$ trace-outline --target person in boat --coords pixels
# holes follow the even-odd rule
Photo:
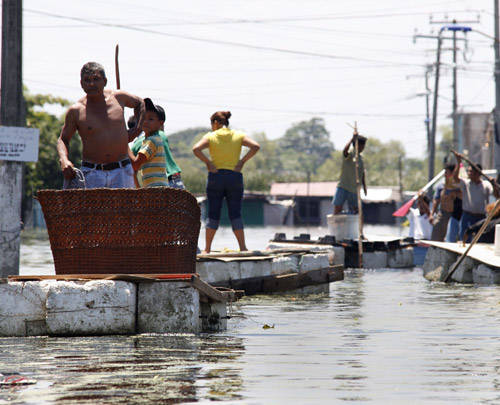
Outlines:
[[[500,205],[496,210],[496,211],[493,215],[492,219],[486,227],[483,233],[478,240],[479,243],[494,243],[495,239],[495,228],[497,224],[500,224]],[[470,240],[477,233],[486,220],[485,218],[474,223],[467,227],[462,238],[463,245]],[[486,213],[489,214],[494,207],[495,203],[491,203],[486,206]]]
[[[149,97],[144,99],[146,109],[142,126],[144,134],[140,147],[136,155],[129,148],[129,155],[134,171],[138,173],[139,177],[138,181],[141,187],[165,187],[169,186],[167,174],[166,155],[162,138],[160,134],[165,120],[165,113],[162,107],[154,104]]]
[[[461,184],[463,211],[459,226],[459,235],[461,240],[464,240],[464,236],[467,228],[471,225],[485,218],[486,211],[486,207],[489,202],[489,197],[493,194],[495,198],[500,198],[500,190],[493,180],[489,182],[481,180],[481,173],[470,166],[467,170],[468,179],[462,179]],[[483,169],[479,163],[475,165],[481,170]],[[470,236],[465,241],[470,242]]]
[[[77,131],[82,141],[82,165],[81,170],[85,178],[86,188],[106,187],[111,188],[134,188],[133,171],[128,155],[128,142],[134,139],[140,131],[142,125],[144,110],[144,102],[141,98],[121,90],[111,90],[105,89],[107,80],[104,69],[101,65],[95,62],[88,62],[82,67],[80,84],[86,95],[68,109],[60,135],[57,142],[57,148],[62,172],[64,177],[69,180],[73,179],[76,174],[75,168],[68,155],[70,140]],[[133,108],[139,126],[127,131],[124,116],[124,107]]]
[[[164,123],[158,133],[162,140],[165,154],[165,161],[167,174],[168,184],[169,187],[181,189],[185,189],[181,176],[181,170],[175,161],[170,150],[168,138],[164,131]],[[140,134],[134,141],[131,147],[131,151],[134,156],[136,156],[141,148],[145,138],[145,134]],[[136,125],[135,117],[131,116],[127,123],[130,128]],[[148,111],[148,103],[151,109],[154,107],[151,99],[147,98],[145,100],[146,107],[146,111]],[[135,179],[141,179],[142,176],[139,172]],[[163,114],[163,120],[165,120],[165,114]]]
[[[193,146],[192,150],[195,156],[207,165],[208,175],[206,190],[208,203],[208,220],[206,226],[206,244],[204,252],[210,253],[212,242],[219,225],[222,204],[224,197],[227,203],[229,216],[233,230],[241,251],[247,251],[244,234],[244,228],[241,216],[241,208],[244,189],[243,178],[241,171],[244,164],[256,154],[260,148],[259,144],[245,134],[228,128],[231,111],[216,111],[210,118],[212,130]],[[242,146],[249,147],[248,152],[240,159]],[[210,158],[202,151],[209,148]]]
[[[435,190],[429,222],[433,225],[431,240],[436,241],[444,241],[446,234],[449,220],[453,212],[454,202],[455,198],[459,197],[460,193],[459,189],[455,190],[449,189],[445,192],[445,184],[447,184],[447,179],[453,177],[455,172],[456,166],[455,164],[447,164],[445,167],[445,179],[444,183],[440,183]],[[448,180],[448,184],[452,184],[452,182]]]
[[[409,231],[409,237],[419,240],[428,240],[431,238],[432,230],[432,226],[429,222],[430,212],[429,206],[430,202],[429,198],[423,194],[419,194],[416,203],[417,208],[410,208],[409,212],[407,216],[409,221],[410,226]]]
[[[355,145],[356,137],[358,140],[359,162],[358,167],[358,174],[362,185],[365,196],[367,193],[365,178],[365,173],[363,161],[361,154],[366,146],[367,138],[361,135],[354,134],[352,138],[346,145],[343,150],[343,158],[340,178],[333,201],[334,209],[334,215],[339,215],[342,211],[343,205],[347,200],[348,208],[350,213],[357,214],[358,208],[356,178]],[[354,148],[350,151],[349,151],[351,144]]]

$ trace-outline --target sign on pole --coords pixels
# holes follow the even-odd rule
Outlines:
[[[27,162],[36,162],[38,159],[39,137],[39,130],[35,128],[15,127],[10,127],[4,126],[0,128],[0,160],[18,161]]]

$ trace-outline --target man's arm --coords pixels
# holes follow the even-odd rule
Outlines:
[[[192,150],[194,155],[199,159],[206,164],[208,171],[213,173],[217,173],[217,169],[211,160],[203,153],[203,149],[207,149],[209,146],[209,140],[205,138],[203,138],[193,146]]]
[[[70,179],[75,178],[75,171],[73,163],[69,159],[69,144],[72,137],[75,133],[77,129],[77,125],[78,111],[75,107],[71,107],[68,111],[66,115],[65,120],[61,132],[57,142],[57,149],[59,157],[59,160],[62,172],[65,178]]]
[[[235,171],[240,172],[244,164],[250,159],[259,151],[260,147],[260,146],[257,142],[250,138],[246,136],[242,139],[242,145],[248,147],[250,150],[246,153],[244,157],[240,159],[234,169]]]
[[[128,138],[129,142],[133,140],[136,136],[140,134],[142,130],[142,125],[144,120],[145,106],[143,99],[139,97],[126,92],[121,90],[115,92],[116,97],[123,106],[134,109],[134,115],[136,123],[135,127],[128,129]]]
[[[346,157],[348,156],[350,146],[353,144],[354,140],[354,136],[353,136],[346,145],[343,150],[343,156]]]

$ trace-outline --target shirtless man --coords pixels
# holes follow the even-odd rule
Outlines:
[[[75,175],[75,169],[68,156],[69,142],[77,130],[81,138],[83,147],[82,156],[82,170],[87,188],[97,188],[101,187],[116,188],[134,188],[133,169],[128,158],[128,142],[134,139],[140,132],[145,110],[144,101],[140,98],[120,90],[115,91],[104,89],[107,81],[103,67],[99,63],[89,62],[82,67],[80,84],[86,95],[68,109],[57,145],[62,173],[66,179],[72,179]],[[127,130],[124,118],[124,107],[133,108],[138,125],[134,128]]]

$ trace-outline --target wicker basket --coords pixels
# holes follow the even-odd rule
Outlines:
[[[200,225],[200,210],[196,200],[189,192],[177,189],[162,188],[124,189],[59,190],[41,190],[36,194],[42,208],[47,226],[54,261],[56,274],[122,274],[167,273],[196,273],[196,254]]]

